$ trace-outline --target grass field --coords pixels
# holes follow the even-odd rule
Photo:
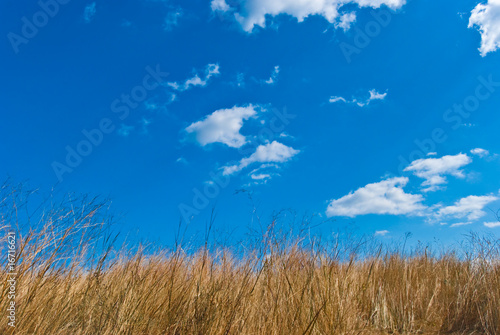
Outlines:
[[[293,236],[277,229],[277,222],[270,222],[260,238],[237,252],[231,248],[207,244],[195,250],[181,244],[169,250],[116,246],[105,222],[105,208],[91,199],[83,199],[78,205],[74,202],[54,204],[34,215],[23,215],[20,210],[28,205],[15,192],[6,194],[2,203],[2,257],[3,261],[0,334],[9,334],[235,334],[500,334],[500,289],[499,240],[469,235],[462,248],[434,253],[422,246],[410,252],[359,241],[357,245],[322,240],[308,236]],[[7,251],[9,230],[15,232],[17,256],[15,263],[15,328],[8,325],[9,294],[13,281],[8,282]]]

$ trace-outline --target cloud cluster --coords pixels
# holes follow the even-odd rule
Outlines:
[[[370,214],[389,215],[422,216],[427,218],[429,222],[440,222],[444,224],[451,221],[461,220],[450,227],[455,227],[469,225],[482,218],[488,213],[484,209],[493,202],[500,200],[498,196],[492,194],[479,196],[471,195],[460,199],[451,205],[446,206],[439,204],[428,206],[424,204],[424,198],[422,194],[413,194],[405,192],[404,187],[410,182],[408,177],[392,177],[360,188],[338,199],[331,200],[327,208],[326,214],[330,217],[336,216],[353,217]],[[445,176],[452,175],[461,178],[465,177],[462,167],[472,162],[471,158],[463,153],[458,155],[435,158],[420,159],[413,162],[405,171],[413,172],[417,176],[426,180],[422,185],[426,187],[423,191],[433,190],[447,182]],[[483,225],[491,228],[500,226],[497,222],[487,222]],[[471,150],[477,154],[490,153],[484,149]]]
[[[309,16],[318,15],[323,17],[329,22],[344,30],[349,27],[355,19],[355,12],[343,13],[342,8],[346,5],[356,5],[359,7],[365,7],[378,8],[382,6],[386,6],[394,10],[402,7],[406,2],[406,0],[310,0],[306,1],[288,0],[243,0],[237,9],[230,6],[223,0],[214,0],[210,3],[213,11],[234,12],[235,18],[246,32],[252,32],[255,26],[265,28],[267,16],[275,17],[283,14],[292,16],[301,22]]]
[[[500,0],[488,0],[486,4],[480,3],[472,10],[468,26],[470,28],[476,28],[480,31],[481,37],[481,45],[479,49],[480,53],[484,57],[490,52],[496,51],[500,46]]]
[[[472,159],[466,154],[459,154],[454,156],[450,155],[439,158],[434,158],[420,159],[412,162],[404,171],[411,172],[417,176],[425,180],[422,184],[424,192],[436,191],[443,188],[441,186],[447,183],[446,175],[451,175],[458,178],[464,178],[465,175],[461,168],[471,163]]]

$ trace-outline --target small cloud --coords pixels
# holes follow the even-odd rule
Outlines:
[[[118,128],[118,133],[119,135],[124,137],[128,137],[130,134],[135,128],[134,126],[130,126],[123,124],[122,123],[119,129]]]
[[[358,98],[354,98],[350,100],[345,99],[344,97],[338,96],[331,96],[329,100],[330,103],[335,103],[340,102],[354,104],[358,105],[360,107],[364,107],[369,105],[372,101],[377,100],[383,100],[387,97],[387,92],[385,93],[380,93],[374,89],[373,89],[369,91],[370,96],[366,99],[361,100]]]
[[[346,13],[340,16],[337,22],[334,23],[335,28],[340,28],[344,30],[344,31],[348,31],[356,20],[356,13],[352,12],[348,13]]]
[[[280,72],[280,68],[279,66],[275,66],[272,74],[270,78],[269,79],[265,81],[265,83],[271,85],[275,83],[277,79]]]
[[[170,82],[166,85],[177,91],[185,91],[193,87],[199,86],[203,87],[207,85],[209,80],[213,77],[220,74],[219,68],[220,68],[218,64],[208,64],[205,69],[205,75],[203,79],[196,73],[192,78],[187,79],[185,82],[180,84],[176,82]]]
[[[256,116],[260,107],[258,106],[249,105],[245,107],[234,106],[234,108],[217,110],[203,119],[192,124],[185,129],[189,133],[195,134],[197,140],[200,145],[205,146],[212,143],[222,143],[233,148],[239,148],[244,145],[247,141],[246,137],[239,132],[243,125],[244,121],[252,117]]]
[[[163,30],[169,32],[173,30],[179,23],[179,19],[183,16],[183,12],[181,8],[175,8],[168,12],[164,20],[163,26]]]
[[[470,225],[473,223],[471,222],[459,222],[461,223],[456,223],[451,225],[450,227],[453,228],[464,226]]]
[[[84,18],[85,23],[89,23],[93,20],[96,13],[96,2],[93,2],[89,4],[84,8],[83,20]]]
[[[427,156],[437,156],[437,153],[435,152],[431,152],[427,153]]]
[[[250,175],[251,179],[260,181],[272,178],[270,174],[252,174]]]
[[[470,151],[471,153],[472,154],[477,156],[481,158],[488,157],[490,154],[491,153],[487,150],[480,148],[475,148]]]
[[[212,0],[211,3],[211,10],[215,12],[215,11],[219,11],[224,12],[230,11],[231,7],[227,4],[225,0]]]
[[[223,175],[231,175],[240,171],[250,165],[254,163],[283,163],[289,161],[293,157],[301,151],[294,149],[276,141],[271,142],[264,145],[260,145],[252,155],[248,157],[241,159],[237,165],[223,167]]]
[[[338,96],[332,96],[331,98],[330,96],[329,102],[331,103],[342,102],[346,103],[347,102],[345,98]]]
[[[498,222],[485,222],[484,225],[485,227],[492,228],[496,228],[500,227],[500,221],[496,221]]]
[[[381,237],[385,236],[390,233],[388,230],[383,230],[381,231],[376,231],[374,235],[377,236],[383,236]]]

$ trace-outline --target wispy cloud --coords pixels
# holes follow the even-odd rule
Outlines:
[[[179,23],[179,19],[183,16],[183,12],[182,8],[178,7],[179,8],[174,8],[170,11],[167,14],[164,20],[163,27],[164,31],[172,31]]]
[[[258,146],[255,152],[251,156],[241,159],[239,163],[235,165],[227,166],[223,167],[223,175],[231,175],[242,170],[243,169],[254,163],[282,163],[286,162],[299,153],[300,151],[294,149],[276,141],[272,141],[274,142]]]
[[[208,64],[205,70],[205,75],[203,79],[197,74],[182,83],[174,82],[170,82],[166,85],[177,91],[185,91],[193,87],[199,86],[202,87],[207,86],[208,82],[212,77],[220,74],[220,68],[218,64]]]
[[[123,124],[122,123],[119,129],[118,128],[118,133],[119,135],[124,137],[128,137],[135,128],[134,126],[130,126]]]
[[[278,76],[280,72],[280,66],[275,66],[273,72],[271,76],[268,80],[265,81],[265,83],[270,85],[275,83],[278,78]]]
[[[385,93],[380,93],[374,89],[373,89],[369,91],[369,97],[365,99],[355,98],[350,99],[352,100],[347,100],[346,98],[339,96],[331,96],[329,100],[330,103],[337,103],[339,102],[355,104],[359,106],[360,107],[364,107],[370,104],[372,101],[377,100],[383,100],[387,97],[387,92]]]
[[[89,23],[93,20],[96,13],[96,2],[93,2],[85,6],[84,11],[83,18],[85,23]]]
[[[381,237],[388,235],[390,232],[387,230],[383,230],[381,231],[376,231],[374,235],[377,236],[383,236]]]

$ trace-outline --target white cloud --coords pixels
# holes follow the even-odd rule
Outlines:
[[[93,19],[96,13],[96,2],[92,2],[85,7],[83,17],[85,23],[90,23]]]
[[[374,235],[377,236],[385,236],[390,233],[388,230],[383,230],[381,231],[376,231]]]
[[[252,174],[250,175],[251,179],[256,180],[262,181],[263,180],[270,179],[271,177],[271,175],[269,174]]]
[[[301,151],[294,149],[276,141],[272,141],[274,142],[258,146],[255,152],[251,156],[241,159],[237,165],[227,166],[223,167],[223,175],[230,175],[240,171],[246,167],[252,164],[257,162],[262,163],[283,163],[289,160]]]
[[[266,84],[274,84],[277,79],[280,72],[280,68],[279,66],[275,66],[273,72],[271,76],[268,80],[265,81]]]
[[[439,158],[434,158],[420,159],[412,162],[404,171],[412,172],[417,176],[426,180],[422,184],[422,186],[427,187],[422,191],[427,192],[439,190],[441,186],[447,183],[446,175],[451,175],[460,178],[464,178],[465,176],[461,168],[471,163],[472,159],[465,154],[459,154],[451,157],[450,155]]]
[[[487,150],[480,148],[475,148],[470,151],[472,154],[478,156],[482,158],[486,157],[490,155],[490,152]]]
[[[334,103],[342,101],[343,102],[347,102],[345,98],[338,96],[334,96],[330,97],[329,101],[330,103]]]
[[[496,51],[500,46],[500,0],[488,0],[486,4],[480,3],[472,10],[468,26],[470,29],[475,27],[481,32],[481,45],[479,49],[480,53],[484,57],[490,52]]]
[[[226,12],[230,10],[230,6],[227,4],[225,0],[212,0],[211,3],[211,7],[212,11],[219,11]]]
[[[485,226],[489,228],[495,228],[500,227],[500,221],[496,221],[498,222],[485,222],[484,225]]]
[[[345,31],[349,30],[351,26],[356,20],[356,13],[352,12],[348,13],[345,13],[340,16],[338,20],[335,24],[335,28],[340,28],[344,30]]]
[[[435,152],[431,152],[427,153],[427,156],[437,156],[437,153]]]
[[[452,206],[444,207],[439,209],[437,213],[437,218],[450,217],[460,219],[465,218],[469,221],[474,221],[488,214],[483,210],[488,204],[498,200],[500,198],[490,195],[487,196],[470,196],[463,198],[459,200]]]
[[[207,64],[205,71],[205,76],[203,79],[197,74],[191,78],[187,79],[185,82],[180,84],[176,82],[169,82],[168,85],[175,90],[180,91],[185,91],[192,87],[199,86],[203,87],[207,85],[209,80],[214,76],[220,74],[219,68],[220,68],[218,64]]]
[[[255,116],[257,113],[258,106],[249,105],[245,107],[239,107],[235,106],[229,109],[224,109],[218,110],[207,116],[201,120],[194,123],[187,127],[186,130],[189,133],[195,133],[197,141],[203,146],[213,143],[222,143],[234,148],[239,148],[247,142],[246,137],[239,133],[243,125],[243,121]]]
[[[235,13],[235,17],[245,31],[251,32],[255,26],[266,27],[266,16],[277,16],[283,14],[289,15],[296,18],[300,23],[309,16],[316,15],[322,16],[328,21],[333,24],[337,21],[340,15],[339,10],[343,5],[356,4],[360,7],[367,7],[378,8],[384,4],[392,9],[400,9],[406,2],[406,0],[247,0],[242,3],[240,12]]]
[[[339,96],[331,96],[329,100],[330,103],[335,103],[340,102],[357,104],[359,107],[363,107],[369,105],[372,101],[377,100],[383,100],[387,97],[387,92],[385,93],[380,93],[374,89],[373,89],[369,91],[370,96],[367,99],[361,100],[357,98],[353,98],[352,100],[348,100],[343,97]]]
[[[424,196],[405,193],[403,189],[410,179],[404,177],[397,177],[384,180],[377,183],[369,184],[337,200],[332,200],[328,207],[326,212],[329,217],[338,216],[354,217],[359,215],[376,214],[407,215],[419,215],[419,212],[426,208],[422,203]]]

